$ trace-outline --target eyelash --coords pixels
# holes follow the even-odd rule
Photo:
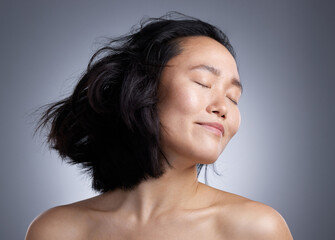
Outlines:
[[[237,105],[239,104],[235,101],[229,98],[235,105]]]
[[[198,82],[195,83],[199,84],[201,87],[206,88],[211,88]],[[230,98],[229,99],[236,105],[238,105],[238,103]]]
[[[211,88],[207,86],[197,82],[196,83],[205,88]]]

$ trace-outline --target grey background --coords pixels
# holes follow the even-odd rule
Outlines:
[[[29,223],[40,213],[51,207],[84,199],[96,195],[90,188],[90,179],[80,174],[78,167],[65,165],[54,152],[49,151],[41,136],[32,137],[36,116],[30,114],[38,107],[66,96],[86,66],[90,57],[97,48],[102,36],[114,37],[125,33],[144,16],[158,17],[171,10],[176,10],[209,22],[221,28],[230,38],[237,53],[241,79],[246,88],[240,103],[242,121],[240,129],[216,163],[217,171],[223,175],[218,177],[209,169],[209,185],[262,202],[276,209],[286,220],[295,239],[333,239],[335,234],[334,151],[334,92],[335,88],[334,77],[334,13],[335,7],[333,1],[298,1],[284,0],[258,1],[240,0],[210,1],[156,1],[152,0],[142,1],[49,1],[0,1],[1,33],[0,43],[1,79],[0,97],[1,113],[0,123],[1,133],[1,175],[1,219],[0,239],[23,239]]]

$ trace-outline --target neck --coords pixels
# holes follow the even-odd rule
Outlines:
[[[117,209],[127,213],[133,221],[140,223],[145,223],[155,218],[160,215],[174,210],[191,208],[196,203],[195,201],[202,184],[198,182],[197,175],[196,165],[186,168],[180,168],[172,169],[168,168],[164,175],[157,179],[150,179],[141,183],[138,187],[131,191],[124,191],[119,189],[110,193],[119,199]]]

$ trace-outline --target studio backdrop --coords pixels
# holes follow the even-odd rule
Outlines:
[[[241,127],[215,164],[215,169],[221,176],[216,175],[210,166],[208,170],[208,184],[219,189],[241,195],[266,204],[274,208],[285,218],[295,239],[332,239],[335,235],[335,194],[334,107],[335,93],[334,62],[335,56],[334,1],[312,0],[251,1],[245,0],[190,1],[160,0],[130,1],[126,0],[84,1],[29,1],[5,0],[0,3],[1,29],[0,48],[1,86],[0,90],[1,122],[1,169],[1,222],[0,239],[23,239],[29,224],[40,213],[52,207],[73,202],[96,195],[91,189],[89,178],[80,172],[79,168],[64,164],[56,153],[48,149],[43,135],[33,135],[38,116],[33,114],[38,107],[57,100],[68,95],[84,70],[91,56],[98,48],[105,37],[116,37],[126,33],[144,17],[158,17],[172,10],[202,19],[220,28],[228,35],[237,54],[237,62],[244,91],[239,104],[241,115]],[[199,180],[204,182],[204,168]]]

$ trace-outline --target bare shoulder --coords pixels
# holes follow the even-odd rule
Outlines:
[[[58,206],[50,209],[44,212],[35,218],[31,223],[28,228],[26,235],[26,240],[34,240],[47,239],[51,240],[66,239],[83,239],[83,235],[85,232],[85,218],[81,209],[71,204],[68,205]]]
[[[234,194],[226,192],[221,193],[221,209],[219,219],[220,217],[220,226],[223,234],[230,239],[247,239],[251,240],[254,239],[289,240],[293,239],[288,226],[283,217],[273,208],[265,204]]]

